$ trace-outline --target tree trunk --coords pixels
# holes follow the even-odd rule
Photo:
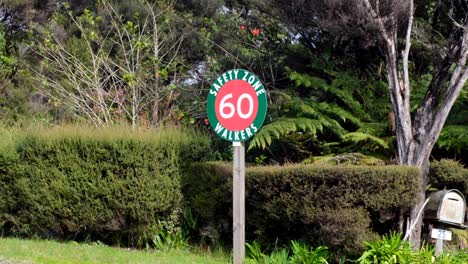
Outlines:
[[[409,70],[409,55],[411,44],[411,35],[413,19],[413,1],[410,1],[410,13],[404,47],[401,51],[401,58],[398,53],[398,26],[389,28],[385,26],[384,19],[379,13],[379,7],[374,8],[368,0],[363,1],[370,12],[378,26],[385,45],[384,49],[389,90],[393,111],[395,115],[396,126],[395,130],[398,152],[399,164],[404,165],[416,166],[422,169],[421,183],[414,207],[410,211],[410,221],[416,224],[410,237],[410,241],[414,248],[419,248],[421,241],[422,217],[417,217],[424,203],[430,155],[451,109],[468,78],[468,70],[465,65],[468,55],[468,19],[460,29],[456,29],[450,41],[445,59],[440,64],[436,65],[433,79],[424,99],[414,115],[414,123],[411,117]],[[403,62],[400,64],[400,57]]]
[[[419,188],[419,191],[416,197],[416,201],[415,205],[411,208],[410,213],[410,225],[416,221],[415,228],[411,231],[410,235],[409,240],[414,249],[420,248],[421,244],[422,233],[423,221],[423,214],[418,219],[418,215],[423,208],[426,197],[426,187],[428,182],[429,162],[429,156],[427,156],[423,166],[421,168],[422,172],[422,176]],[[418,155],[418,153],[414,153],[413,155]],[[415,165],[413,164],[407,164],[410,165]]]

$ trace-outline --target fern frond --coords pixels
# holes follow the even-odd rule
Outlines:
[[[361,119],[368,120],[370,119],[370,116],[363,109],[360,103],[356,100],[352,94],[352,90],[347,90],[342,88],[334,87],[336,86],[331,86],[328,91],[328,92],[332,93],[334,97],[338,100],[340,104],[346,106],[349,110],[351,112],[361,117]]]
[[[383,140],[379,138],[372,135],[360,132],[350,132],[352,133],[348,133],[343,136],[343,141],[356,144],[360,143],[364,143],[371,144],[378,148],[388,149],[389,145]]]
[[[341,127],[336,120],[337,119],[343,122],[349,122],[359,127],[361,126],[361,121],[353,114],[339,106],[335,104],[329,104],[324,102],[320,103],[315,102],[311,100],[298,98],[292,98],[289,102],[285,107],[288,111],[288,115],[293,115],[296,117],[304,117],[312,119],[317,119],[323,122],[328,124],[328,126]]]
[[[309,88],[313,88],[318,90],[327,91],[331,87],[327,84],[326,80],[313,76],[307,74],[303,74],[293,71],[291,72],[290,73],[290,79],[294,81],[297,86],[303,86]]]
[[[302,132],[309,133],[314,135],[324,130],[323,129],[328,126],[328,124],[324,125],[320,120],[305,118],[281,118],[268,125],[263,126],[250,142],[249,149],[256,148],[264,149],[271,144],[273,139],[277,139],[290,133],[298,132]]]
[[[348,121],[353,124],[359,127],[361,126],[361,122],[359,118],[356,117],[356,116],[337,105],[335,104],[330,104],[323,102],[316,105],[319,110],[327,115],[336,117],[336,118],[340,119],[344,122]]]
[[[342,72],[334,78],[332,82],[332,86],[333,86],[349,90],[359,89],[361,86],[361,81],[358,76],[347,73]]]
[[[385,136],[388,134],[389,127],[388,123],[377,123],[373,122],[375,123],[362,123],[361,126],[356,132],[359,132],[373,135],[374,136],[380,137]]]
[[[360,88],[360,81],[358,78],[344,74],[338,76],[329,84],[324,79],[306,74],[295,72],[290,72],[290,78],[294,81],[297,86],[303,86],[308,88],[312,88],[319,91],[326,92],[328,100],[334,101],[348,109],[352,113],[361,117],[361,119],[369,120],[370,118],[369,114],[364,111],[362,105],[355,99],[353,94],[355,90]]]
[[[286,106],[290,111],[290,114],[295,114],[295,116],[300,116],[312,118],[318,118],[322,114],[315,109],[314,109],[313,105],[317,104],[313,102],[310,102],[306,99],[297,98],[297,97],[292,99],[291,99]]]

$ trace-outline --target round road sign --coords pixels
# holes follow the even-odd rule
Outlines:
[[[219,76],[212,85],[208,96],[207,107],[208,118],[212,127],[219,136],[226,140],[234,142],[239,142],[244,141],[253,136],[261,127],[265,118],[267,109],[267,101],[266,92],[263,84],[256,75],[248,71],[240,69],[234,69],[226,72]]]

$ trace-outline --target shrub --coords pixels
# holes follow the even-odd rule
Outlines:
[[[438,161],[432,161],[431,163],[429,175],[429,184],[434,188],[442,190],[443,189],[456,189],[462,192],[465,197],[468,197],[468,169],[464,168],[462,164],[457,161],[448,159],[443,159]],[[453,240],[447,243],[452,247],[457,248],[465,248],[468,244],[468,231],[464,230],[459,230],[453,229]]]
[[[0,193],[0,227],[6,224],[8,217],[6,213],[10,208],[15,201],[15,197],[10,187],[15,179],[12,169],[18,160],[17,154],[15,150],[15,140],[14,131],[0,128]]]
[[[247,264],[318,264],[328,264],[329,254],[327,247],[319,246],[314,249],[310,247],[306,244],[292,240],[290,246],[291,252],[286,248],[279,250],[273,251],[269,256],[261,251],[260,245],[258,241],[254,241],[252,244],[246,243],[248,256],[246,260]]]
[[[320,246],[315,249],[310,248],[305,245],[295,241],[292,241],[292,255],[290,259],[290,263],[295,264],[304,264],[302,263],[311,264],[328,264],[327,260],[329,257],[328,248]]]
[[[230,178],[232,167],[226,164],[217,162],[210,162],[208,163],[196,163],[189,167],[184,175],[182,183],[183,192],[187,206],[190,206],[195,216],[199,220],[201,227],[199,235],[203,241],[211,243],[217,243],[223,235],[222,239],[228,239],[226,235],[232,233],[231,224],[231,219],[229,216],[232,206],[232,178]]]
[[[465,248],[464,250],[456,251],[444,251],[443,254],[436,258],[435,262],[433,263],[438,264],[463,264],[468,263],[468,252]]]
[[[445,241],[445,246],[453,250],[457,250],[464,249],[468,248],[468,230],[464,229],[460,229],[452,228],[451,230],[453,235],[452,236],[452,240],[450,241]]]
[[[375,157],[369,156],[364,155],[360,153],[346,153],[332,156],[316,156],[309,159],[304,162],[307,163],[314,163],[326,165],[326,164],[331,165],[367,165],[372,166],[385,165],[384,161]]]
[[[434,257],[434,249],[431,247],[426,245],[418,250],[412,250],[409,243],[406,241],[402,241],[401,234],[391,233],[382,237],[382,239],[365,243],[366,249],[361,256],[356,262],[362,264],[394,263],[409,264],[463,264],[468,263],[468,252],[463,250],[457,251],[449,251],[445,250],[441,255]]]
[[[402,241],[400,234],[391,233],[391,234],[383,236],[382,240],[378,240],[371,242],[365,242],[366,250],[358,260],[358,263],[363,264],[386,263],[396,263],[407,264],[414,263],[415,257],[408,242]]]
[[[56,238],[97,239],[113,243],[122,243],[134,246],[141,246],[147,243],[163,229],[169,232],[179,227],[179,216],[181,212],[182,200],[180,177],[182,169],[191,161],[200,161],[208,148],[208,141],[204,136],[169,129],[154,132],[149,130],[133,131],[126,129],[94,129],[70,127],[48,130],[30,131],[20,135],[14,145],[16,165],[5,163],[5,152],[0,153],[0,185],[2,189],[0,199],[11,197],[3,207],[0,221],[5,232],[15,235],[37,235]]]
[[[377,239],[377,235],[370,228],[371,222],[368,211],[363,208],[325,208],[321,210],[306,210],[306,215],[309,217],[310,221],[318,226],[316,234],[317,237],[324,238],[326,242],[330,247],[338,250],[344,252],[356,253],[362,250],[362,241]]]
[[[439,161],[432,161],[431,163],[429,177],[429,182],[431,186],[440,189],[457,189],[463,193],[468,198],[468,169],[464,168],[462,164],[456,161],[448,159],[443,159]]]
[[[401,208],[406,209],[412,206],[416,197],[420,170],[412,167],[386,166],[371,167],[367,166],[332,166],[295,165],[283,167],[252,167],[246,169],[246,225],[248,238],[254,239],[258,238],[265,242],[273,243],[279,237],[281,242],[292,240],[306,240],[318,244],[324,243],[333,250],[358,253],[364,240],[372,240],[375,236],[374,231],[385,223],[392,222],[394,214]],[[188,203],[198,217],[203,227],[201,235],[208,237],[222,237],[230,242],[231,226],[231,215],[232,169],[229,165],[217,163],[200,163],[192,166],[189,173],[184,176],[184,194]]]

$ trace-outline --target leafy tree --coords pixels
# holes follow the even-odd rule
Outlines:
[[[392,106],[396,121],[396,139],[400,164],[420,166],[427,173],[430,155],[435,145],[450,111],[468,78],[468,71],[466,67],[466,60],[468,56],[468,15],[468,4],[464,1],[439,1],[433,12],[435,20],[439,21],[443,18],[450,18],[451,23],[443,23],[449,27],[442,32],[437,31],[437,23],[425,23],[421,25],[414,19],[415,1],[401,1],[397,0],[387,1],[353,0],[351,4],[338,1],[328,1],[329,13],[336,23],[350,31],[356,31],[356,25],[361,25],[366,33],[378,35],[380,40],[379,44],[385,57],[387,77]],[[410,54],[413,35],[418,36],[419,44],[423,45],[434,57],[430,72],[432,77],[423,99],[413,114],[410,98],[411,93],[410,72]],[[416,216],[424,201],[424,195],[427,177],[423,176],[419,204],[412,209],[411,216],[412,221],[417,221]],[[419,227],[411,238],[414,245],[419,245],[420,233]],[[425,34],[415,35],[422,30]]]
[[[11,52],[11,48],[8,44],[5,35],[5,31],[4,33],[3,27],[0,27],[0,71],[1,75],[0,76],[2,80],[6,81],[10,76],[14,74],[15,69],[16,65],[16,59],[12,56]]]
[[[38,112],[35,104],[39,98],[30,98],[32,93],[33,87],[31,83],[30,72],[22,68],[24,51],[24,46],[19,40],[10,38],[4,30],[2,25],[0,25],[0,119],[6,123],[16,122],[23,117]]]
[[[51,24],[42,33],[43,38],[39,41],[35,50],[42,64],[40,69],[36,70],[49,95],[54,102],[72,110],[75,115],[80,116],[98,126],[129,121],[134,127],[138,125],[150,125],[157,126],[174,117],[185,75],[190,62],[186,61],[179,51],[186,38],[186,30],[173,20],[177,15],[172,4],[154,4],[146,2],[139,5],[140,13],[135,12],[131,18],[120,13],[122,6],[115,6],[108,2],[104,1],[98,6],[97,13],[87,9],[80,15],[67,8],[67,14],[56,13]]]

